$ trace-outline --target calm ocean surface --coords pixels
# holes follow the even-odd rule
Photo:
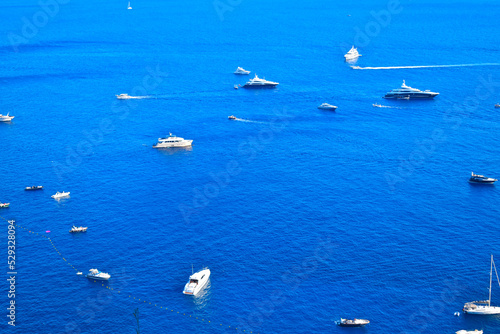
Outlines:
[[[492,106],[500,101],[500,65],[386,70],[352,70],[342,56],[355,43],[362,55],[355,65],[368,67],[500,63],[499,1],[403,1],[394,8],[387,2],[302,1],[226,0],[213,0],[163,1],[133,1],[128,11],[126,1],[62,1],[46,15],[36,0],[3,0],[0,6],[0,113],[16,116],[12,123],[0,124],[0,202],[12,203],[0,215],[19,224],[16,236],[16,328],[7,325],[8,283],[0,285],[0,333],[135,333],[133,311],[139,306],[141,333],[452,333],[461,329],[484,329],[484,333],[500,333],[500,316],[452,316],[468,301],[488,298],[490,253],[500,260],[500,186],[474,186],[467,182],[471,171],[500,179],[500,111]],[[434,101],[395,101],[381,99],[387,91],[399,87],[404,79],[408,85],[441,93]],[[212,273],[209,285],[196,299],[181,293],[193,267],[209,267]],[[191,150],[155,150],[150,146],[169,132],[194,141]],[[255,74],[281,84],[274,90],[233,90]],[[112,274],[105,287],[74,274],[94,267]],[[341,329],[332,322],[340,317],[365,318],[372,322],[364,329]],[[7,278],[7,222],[1,232],[2,277]],[[152,98],[124,101],[114,98],[120,92]],[[71,191],[71,197],[58,202],[49,197],[57,191]],[[90,227],[85,234],[68,234],[72,224]],[[316,109],[323,101],[339,106],[334,113]],[[492,302],[500,306],[500,288],[494,280]],[[250,76],[234,76],[237,65],[252,71]],[[24,186],[43,184],[44,191],[24,192]],[[229,114],[248,121],[227,121]],[[373,108],[375,102],[388,108]]]

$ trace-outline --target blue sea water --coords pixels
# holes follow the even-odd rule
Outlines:
[[[13,122],[0,125],[0,201],[12,203],[0,216],[16,220],[16,328],[7,324],[8,286],[6,279],[0,288],[1,333],[134,333],[133,309],[140,308],[140,333],[452,333],[461,329],[484,329],[485,333],[500,333],[500,316],[452,316],[468,301],[488,298],[489,254],[500,257],[499,186],[474,186],[466,182],[471,171],[499,178],[499,114],[492,106],[500,101],[500,67],[495,65],[460,67],[380,70],[352,70],[342,56],[354,43],[362,54],[355,66],[370,67],[497,63],[500,58],[500,4],[496,1],[400,1],[369,1],[349,3],[338,1],[189,0],[175,3],[156,0],[132,2],[133,11],[122,1],[61,1],[44,9],[37,1],[4,0],[0,6],[0,113],[15,115]],[[441,93],[434,101],[393,101],[380,98],[404,81],[411,86]],[[210,283],[202,295],[194,298],[181,294],[192,268],[211,268]],[[232,89],[250,77],[233,75],[237,65],[281,84],[274,90]],[[151,145],[170,132],[194,141],[191,150],[154,150]],[[367,318],[372,324],[359,330],[341,329],[332,322],[340,317]],[[95,267],[113,276],[104,286],[74,274]],[[2,227],[4,263],[1,276],[7,278],[7,221]],[[124,93],[151,97],[138,100],[118,101],[114,95]],[[49,197],[57,191],[71,191],[71,197],[58,202]],[[323,101],[339,106],[335,113],[315,109]],[[90,227],[86,234],[68,234],[71,225]],[[494,284],[492,302],[500,305],[500,287]],[[24,186],[43,184],[44,191],[24,192]],[[229,114],[247,121],[227,121]],[[388,108],[373,108],[375,102]]]

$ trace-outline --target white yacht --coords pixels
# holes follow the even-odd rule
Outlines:
[[[207,283],[209,279],[211,273],[209,269],[208,268],[204,268],[204,269],[198,272],[194,273],[190,276],[189,281],[185,286],[183,292],[184,294],[193,295],[194,295],[198,294],[201,290]]]
[[[486,177],[483,175],[475,174],[472,172],[471,171],[471,176],[469,180],[470,183],[492,184],[499,180],[493,178],[487,177]]]
[[[179,137],[177,137],[171,133],[170,132],[169,137],[165,138],[158,138],[158,143],[154,145],[153,144],[153,148],[164,148],[183,147],[188,147],[192,145],[193,140],[189,140]]]
[[[357,50],[353,45],[352,47],[344,56],[346,61],[357,59],[358,57],[363,56],[359,54]]]
[[[234,73],[235,74],[248,75],[251,71],[244,70],[243,68],[239,67],[238,67]]]
[[[73,226],[71,230],[69,230],[70,233],[85,232],[88,228],[89,227],[84,227],[80,226],[80,227]]]
[[[55,199],[57,199],[69,196],[70,194],[70,192],[55,192],[57,193],[51,196],[51,197]]]
[[[255,76],[255,77],[247,82],[243,87],[246,88],[271,88],[275,87],[280,83],[265,80],[260,78],[256,75]]]
[[[483,334],[483,330],[478,330],[470,331],[464,330],[460,330],[455,333],[457,334]]]
[[[4,115],[0,114],[0,122],[9,122],[16,116],[9,116],[9,112],[7,115]]]
[[[329,110],[336,110],[337,108],[338,107],[327,103],[324,103],[319,106],[318,105],[318,109]]]
[[[96,269],[90,269],[88,274],[86,276],[87,278],[99,280],[108,280],[110,277],[111,276],[107,273],[102,272]]]
[[[401,88],[394,89],[387,93],[383,98],[392,99],[431,99],[440,94],[438,93],[429,91],[429,90],[422,91],[418,89],[410,87],[406,85],[404,79]]]
[[[496,306],[491,306],[491,298],[492,276],[492,271],[495,267],[495,272],[500,286],[500,281],[498,278],[496,267],[493,260],[493,255],[491,255],[490,276],[489,299],[485,301],[476,301],[465,303],[463,308],[463,312],[468,314],[483,315],[489,315],[500,314],[500,307]]]

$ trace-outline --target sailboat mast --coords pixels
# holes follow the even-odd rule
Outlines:
[[[488,306],[492,305],[491,304],[491,294],[492,280],[492,276],[493,260],[493,255],[491,255],[491,259],[490,272],[490,280],[489,293]]]

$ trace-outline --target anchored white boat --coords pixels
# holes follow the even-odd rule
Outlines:
[[[233,73],[235,74],[248,75],[251,71],[244,70],[243,68],[239,67],[237,67],[236,71]]]
[[[358,57],[363,56],[359,54],[357,50],[353,45],[352,47],[344,56],[346,61],[357,59]]]
[[[51,197],[55,199],[63,198],[64,197],[68,197],[70,194],[70,192],[55,192],[57,193],[51,196]]]
[[[130,2],[129,0],[127,9],[130,9],[128,10],[132,9]]]
[[[243,87],[246,88],[272,88],[276,87],[279,83],[278,82],[274,82],[259,78],[256,74],[254,78],[249,80]]]
[[[472,172],[471,171],[471,176],[469,180],[470,183],[479,183],[488,184],[492,184],[497,181],[497,179],[486,177],[483,175],[475,174]]]
[[[457,334],[483,334],[483,330],[478,330],[470,331],[464,330],[460,330],[455,333]]]
[[[43,186],[33,186],[29,187],[26,187],[25,190],[39,190],[43,189]]]
[[[327,103],[324,103],[319,106],[318,105],[318,109],[329,110],[336,110],[337,108],[338,107]]]
[[[80,226],[80,227],[73,226],[71,230],[69,230],[70,233],[85,232],[88,228],[89,227],[84,227]]]
[[[208,268],[204,268],[204,269],[198,272],[194,273],[190,276],[189,281],[185,286],[183,292],[184,294],[191,295],[195,295],[199,293],[207,283],[209,279],[211,273],[209,269]]]
[[[158,138],[158,143],[154,145],[153,144],[153,148],[167,148],[184,147],[188,147],[192,145],[193,140],[189,140],[179,137],[176,136],[171,133],[169,133],[169,137],[165,138]]]
[[[491,306],[491,299],[492,277],[492,271],[495,267],[496,278],[497,276],[497,281],[500,286],[500,280],[498,279],[498,275],[495,264],[493,259],[493,255],[491,255],[490,276],[489,299],[485,301],[476,301],[465,303],[463,309],[464,313],[470,314],[483,315],[489,315],[500,314],[500,307],[496,306]]]
[[[9,112],[7,115],[4,115],[0,114],[0,122],[9,122],[16,116],[9,116]]]
[[[99,280],[108,280],[110,277],[111,276],[107,273],[102,272],[96,269],[90,269],[88,274],[86,276],[87,278]]]
[[[361,327],[366,325],[370,323],[370,321],[365,319],[355,319],[357,318],[351,319],[346,319],[342,318],[339,320],[335,321],[335,322],[338,326],[345,327]]]

